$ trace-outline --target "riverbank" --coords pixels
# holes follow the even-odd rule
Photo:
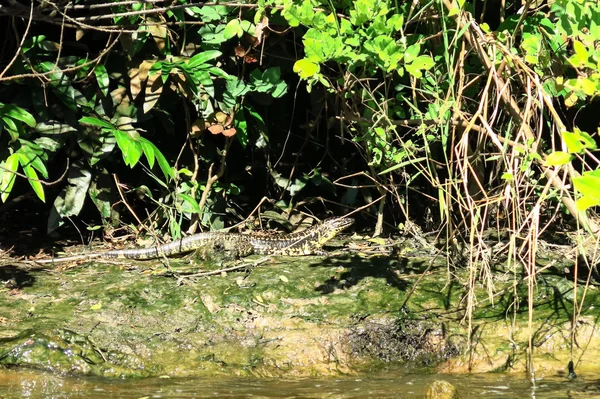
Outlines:
[[[6,263],[0,268],[4,280],[12,280],[0,296],[0,364],[9,367],[23,367],[59,373],[119,377],[181,377],[227,375],[270,377],[294,377],[348,375],[391,369],[434,372],[525,372],[530,330],[534,341],[533,364],[538,375],[566,377],[566,368],[571,356],[571,327],[574,286],[568,272],[568,259],[557,256],[536,280],[532,325],[528,326],[527,283],[520,271],[501,264],[494,269],[493,302],[485,286],[476,286],[469,339],[467,272],[448,269],[444,257],[409,250],[384,253],[339,250],[329,257],[273,257],[249,270],[204,277],[190,277],[189,272],[223,267],[199,263],[194,257],[172,260],[167,266],[159,262],[91,263],[32,272]],[[586,289],[575,336],[573,355],[578,373],[599,373],[597,358],[600,350],[597,322],[598,287],[591,285]],[[580,282],[577,297],[580,302],[584,288]]]

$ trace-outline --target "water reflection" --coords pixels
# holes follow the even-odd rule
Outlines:
[[[365,378],[348,377],[335,379],[257,379],[228,377],[208,379],[195,378],[187,379],[170,379],[110,380],[95,378],[62,377],[54,375],[28,371],[0,370],[0,398],[7,399],[27,398],[34,399],[78,399],[115,398],[130,399],[179,398],[183,399],[204,398],[317,398],[339,399],[360,398],[424,398],[428,386],[437,379],[443,379],[455,385],[462,399],[481,398],[530,398],[534,399],[557,398],[600,398],[599,382],[587,383],[581,378],[571,383],[565,379],[541,379],[534,388],[525,378],[496,374],[462,376],[448,375],[382,375]]]

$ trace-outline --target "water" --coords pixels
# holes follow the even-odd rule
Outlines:
[[[428,387],[435,379],[443,379],[455,385],[462,399],[481,398],[530,398],[534,399],[557,398],[600,398],[600,381],[587,382],[581,379],[571,382],[564,379],[541,379],[534,388],[525,378],[501,374],[469,375],[386,375],[371,377],[349,377],[330,379],[278,379],[222,378],[202,379],[198,378],[180,379],[166,379],[158,378],[135,380],[111,380],[95,378],[67,377],[29,371],[0,370],[0,399],[30,398],[35,399],[117,398],[130,399],[179,398],[183,399],[202,398],[322,398],[342,399],[351,398],[424,398]]]

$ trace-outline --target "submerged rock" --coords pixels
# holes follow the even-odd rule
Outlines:
[[[426,397],[428,399],[459,399],[458,393],[456,389],[453,385],[446,381],[442,380],[435,380],[430,386],[427,392]]]

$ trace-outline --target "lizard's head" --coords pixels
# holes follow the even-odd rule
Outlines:
[[[318,226],[319,232],[319,244],[321,246],[354,223],[354,219],[346,217],[335,217],[324,220],[322,224]]]

